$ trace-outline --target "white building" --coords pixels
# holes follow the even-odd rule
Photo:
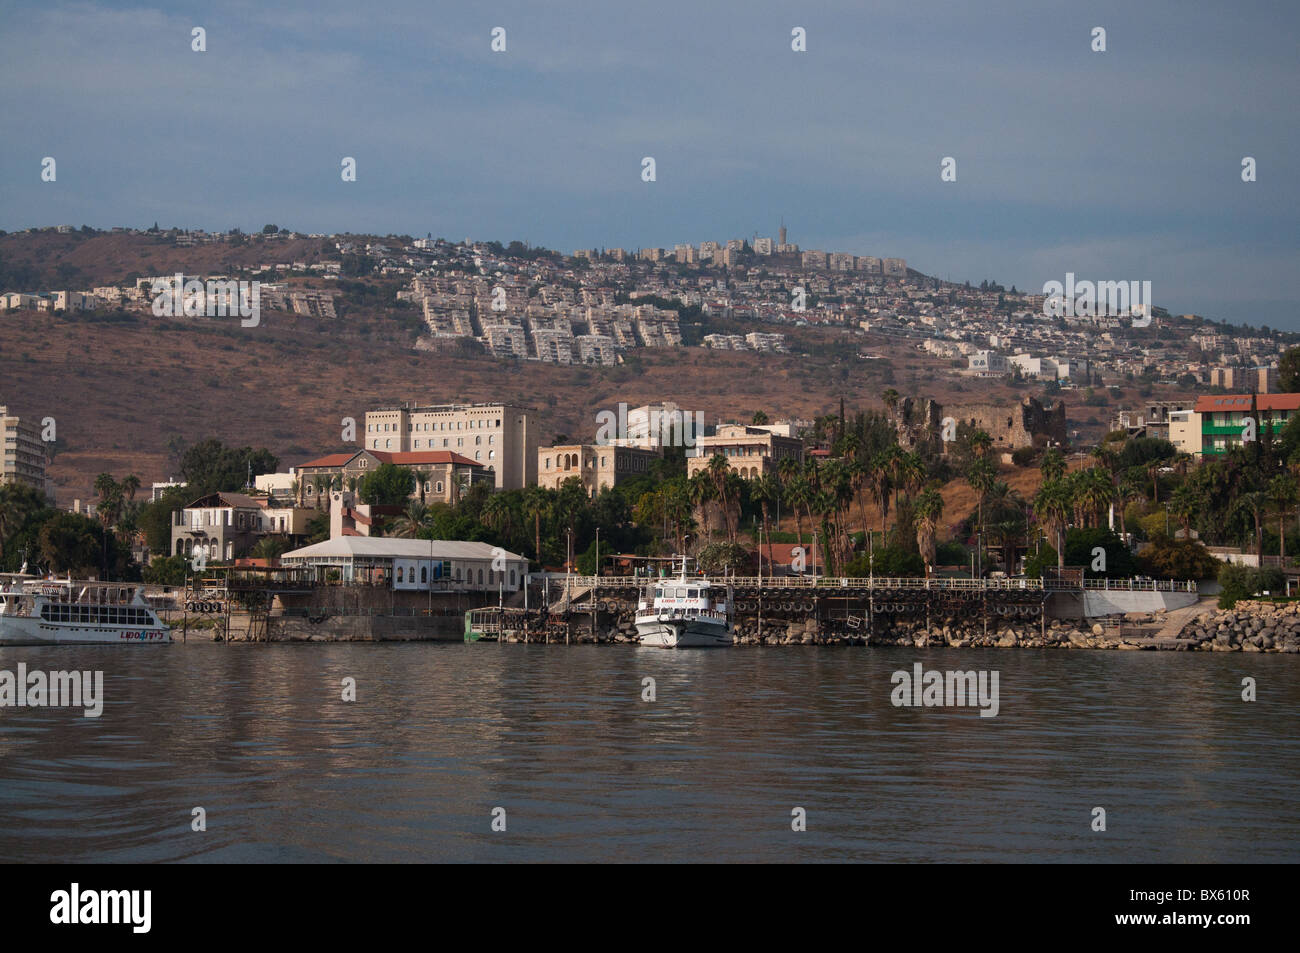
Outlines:
[[[482,542],[410,539],[344,535],[285,553],[280,557],[282,565],[314,568],[322,581],[328,579],[331,571],[338,572],[337,579],[345,583],[383,579],[393,590],[448,592],[516,592],[524,585],[529,563],[524,557]]]

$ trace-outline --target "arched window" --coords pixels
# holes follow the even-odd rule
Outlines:
[[[397,581],[399,584],[404,582],[404,568],[399,566],[397,570]]]
[[[436,481],[436,492],[441,493],[444,489],[444,485],[443,481]]]
[[[484,582],[484,571],[480,568],[478,571],[478,582],[481,586]]]
[[[423,584],[427,583],[428,579],[427,577],[428,571],[428,567],[422,565],[420,575],[420,582]]]

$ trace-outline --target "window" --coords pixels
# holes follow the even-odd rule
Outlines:
[[[484,572],[481,567],[478,571],[478,582],[481,586],[484,582]]]
[[[397,583],[404,583],[404,568],[399,566],[397,570]]]
[[[428,567],[422,565],[420,575],[420,581],[422,584],[427,583],[428,579]]]

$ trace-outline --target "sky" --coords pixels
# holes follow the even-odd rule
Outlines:
[[[782,219],[800,248],[902,258],[921,272],[958,281],[990,279],[1038,292],[1049,279],[1150,280],[1156,305],[1181,313],[1300,331],[1300,4],[1293,2],[983,0],[980,4],[918,0],[687,2],[334,2],[0,2],[0,112],[9,133],[0,155],[0,230],[66,224],[259,229],[268,222],[304,232],[360,232],[527,242],[557,249],[657,246],[775,235]],[[342,181],[342,158],[356,159],[356,182]],[[1242,158],[1255,159],[1256,182],[1242,182]],[[943,158],[956,159],[956,181],[941,181]],[[56,181],[41,181],[43,158],[56,160]],[[206,52],[192,50],[193,28],[205,30]],[[1105,28],[1106,51],[1094,52],[1093,28]],[[495,27],[505,29],[505,52],[491,50]],[[655,182],[641,179],[646,156],[655,158]],[[806,33],[806,51],[791,49],[796,26]]]

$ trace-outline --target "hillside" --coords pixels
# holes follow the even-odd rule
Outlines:
[[[335,283],[314,279],[311,285],[344,288],[337,320],[327,321],[263,309],[261,326],[243,329],[234,319],[167,319],[140,312],[72,314],[18,312],[1,315],[0,356],[5,368],[0,401],[22,416],[56,417],[60,442],[50,471],[60,505],[89,496],[97,472],[137,473],[146,484],[175,474],[178,445],[213,437],[234,445],[267,446],[286,467],[339,448],[342,417],[361,419],[368,408],[400,402],[507,401],[533,407],[543,416],[542,438],[591,439],[601,409],[665,400],[703,411],[707,422],[748,419],[760,408],[773,417],[811,417],[838,411],[841,397],[849,413],[879,407],[884,389],[945,401],[1013,401],[1042,387],[958,377],[951,362],[931,357],[905,341],[837,327],[783,328],[793,353],[788,355],[692,348],[630,350],[623,366],[589,367],[496,361],[472,347],[452,345],[440,353],[412,349],[422,325],[417,309],[395,304],[396,279]],[[240,246],[220,243],[183,249],[151,235],[48,232],[0,236],[0,260],[5,268],[45,276],[27,288],[88,288],[138,274],[224,272],[256,264],[338,257],[322,239],[279,240]],[[1111,408],[1079,406],[1077,392],[1064,392],[1071,427],[1092,438],[1104,431]]]

